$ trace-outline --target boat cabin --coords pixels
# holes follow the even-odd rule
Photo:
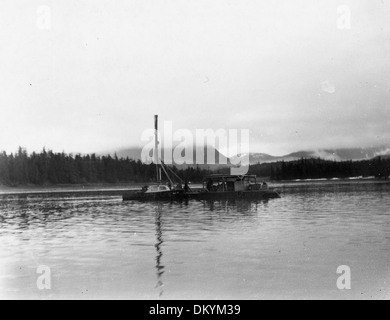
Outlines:
[[[144,187],[144,192],[147,193],[165,192],[168,192],[172,190],[167,186],[165,185],[151,185],[149,186]]]
[[[234,192],[253,191],[263,189],[268,187],[265,183],[261,184],[258,184],[256,175],[210,175],[205,178],[203,182],[203,189],[205,189],[209,192]]]

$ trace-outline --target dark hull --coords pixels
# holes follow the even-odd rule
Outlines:
[[[169,192],[158,192],[154,193],[134,192],[129,192],[125,193],[122,197],[124,201],[172,201],[181,200],[185,197],[182,191],[171,191]]]
[[[262,200],[280,198],[280,196],[278,192],[271,190],[263,190],[259,191],[254,191],[232,192],[208,192],[190,193],[186,195],[189,199],[204,200],[212,200],[239,199],[258,200]]]
[[[123,201],[168,201],[197,200],[225,200],[236,199],[259,200],[266,200],[271,199],[280,198],[279,193],[273,190],[262,190],[258,191],[229,192],[203,192],[205,191],[184,193],[183,191],[160,192],[154,193],[130,192],[123,194]]]

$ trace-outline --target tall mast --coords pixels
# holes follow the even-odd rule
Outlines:
[[[158,147],[158,143],[159,145],[158,138],[158,115],[156,115],[154,116],[155,130],[155,146],[154,155],[154,159],[156,166],[156,181],[159,185],[160,181],[160,171],[159,166]]]

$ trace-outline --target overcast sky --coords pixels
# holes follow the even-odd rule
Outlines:
[[[97,152],[139,145],[142,132],[153,125],[153,114],[159,114],[161,120],[173,120],[175,128],[202,129],[250,129],[252,151],[264,152],[279,155],[306,149],[387,145],[390,140],[390,0],[384,0],[117,0],[113,1],[101,0],[0,0],[0,11],[0,145],[0,150],[15,151],[19,145],[33,151],[44,147],[67,152]],[[338,11],[339,5],[349,5],[351,12],[351,29],[339,29],[344,11]],[[50,7],[51,27],[46,17],[46,9],[42,5]]]

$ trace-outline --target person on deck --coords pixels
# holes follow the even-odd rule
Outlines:
[[[184,192],[186,192],[187,193],[191,191],[190,187],[189,186],[187,181],[186,180],[184,187]]]
[[[209,191],[211,191],[212,187],[213,187],[213,183],[212,179],[209,179],[207,183],[206,189]]]
[[[183,190],[182,184],[180,183],[178,183],[176,187],[176,190]]]

